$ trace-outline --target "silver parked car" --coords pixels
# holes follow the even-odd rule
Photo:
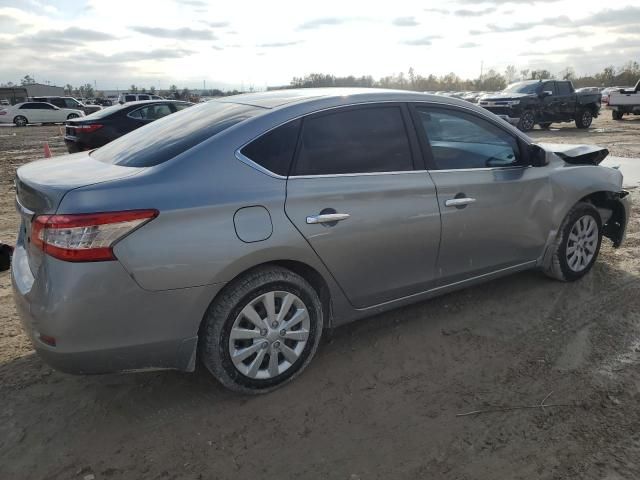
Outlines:
[[[595,147],[540,146],[491,113],[462,100],[416,93],[365,89],[307,89],[241,95],[200,104],[140,128],[96,150],[24,165],[17,171],[17,204],[22,220],[12,268],[16,305],[38,353],[52,366],[67,372],[92,373],[162,368],[193,371],[198,358],[224,386],[243,392],[266,392],[290,380],[305,368],[315,354],[324,329],[514,272],[536,268],[559,280],[572,281],[584,276],[595,263],[603,236],[620,246],[631,207],[618,170],[596,166],[609,152]]]

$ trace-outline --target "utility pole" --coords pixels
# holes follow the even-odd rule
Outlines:
[[[480,76],[480,80],[482,80],[483,74],[483,60],[481,60],[481,65]]]

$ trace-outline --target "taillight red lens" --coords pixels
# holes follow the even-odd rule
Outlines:
[[[6,111],[2,110],[0,110],[0,115],[6,115],[7,113]]]
[[[158,215],[158,210],[133,210],[129,211],[84,214],[54,215],[38,216],[32,223],[31,242],[46,253],[58,259],[73,262],[86,262],[116,260],[113,251],[114,244],[124,236],[130,233]]]
[[[85,125],[70,125],[70,127],[75,128],[77,132],[78,131],[85,133],[91,133],[96,131],[103,127],[103,125],[101,124],[87,124]]]

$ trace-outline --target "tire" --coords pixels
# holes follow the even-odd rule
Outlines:
[[[616,110],[612,110],[612,119],[615,120],[622,120],[623,116],[622,112],[620,112]]]
[[[74,113],[72,113],[67,116],[67,120],[76,119],[74,118],[79,118],[79,115]]]
[[[576,127],[580,129],[585,129],[589,128],[593,120],[593,116],[590,110],[584,109],[579,112],[575,120]]]
[[[569,212],[565,218],[551,247],[553,251],[550,263],[544,270],[545,274],[558,280],[568,282],[580,279],[590,271],[598,256],[602,239],[602,224],[600,214],[592,204],[584,202],[578,202]],[[594,227],[598,228],[593,234],[586,235]],[[578,242],[574,238],[580,239]]]
[[[27,118],[21,115],[18,115],[20,116],[16,116],[13,120],[13,123],[18,127],[23,127],[27,125],[29,123],[28,122]]]
[[[262,267],[254,270],[231,282],[210,306],[206,314],[200,334],[200,356],[204,364],[214,377],[228,389],[245,394],[259,394],[269,392],[289,382],[304,370],[315,354],[323,331],[323,308],[317,292],[305,279],[289,270],[278,267]],[[273,316],[267,315],[269,298],[273,298]],[[286,301],[290,306],[281,319],[282,308]],[[245,358],[232,360],[233,352]],[[300,314],[300,309],[305,309],[307,314]],[[237,338],[231,339],[232,331]]]
[[[551,127],[552,122],[543,122],[545,123],[540,123],[539,125],[541,129],[549,129],[550,125]]]
[[[529,131],[533,129],[535,125],[535,116],[533,112],[529,110],[523,112],[517,125],[517,128],[524,132]]]

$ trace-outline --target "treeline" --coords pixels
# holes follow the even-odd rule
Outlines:
[[[518,70],[514,65],[509,65],[502,73],[493,69],[489,70],[480,77],[475,79],[463,79],[453,72],[443,76],[436,76],[432,74],[424,76],[417,73],[411,67],[406,75],[404,72],[376,80],[371,76],[351,76],[341,77],[329,74],[314,73],[301,77],[294,77],[289,86],[273,88],[350,87],[374,87],[426,91],[465,91],[469,90],[484,91],[496,91],[504,89],[507,85],[516,81],[535,79],[556,79],[571,80],[576,87],[597,86],[601,87],[614,86],[633,86],[640,78],[640,65],[633,60],[620,67],[608,66],[595,75],[577,76],[573,67],[568,67],[558,73],[553,73],[545,69],[537,70],[524,69]]]

